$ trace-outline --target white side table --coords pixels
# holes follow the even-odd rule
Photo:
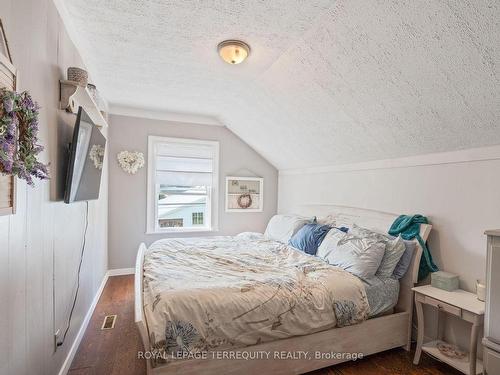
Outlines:
[[[459,289],[451,292],[436,288],[429,285],[417,287],[412,289],[415,293],[415,299],[418,323],[417,345],[414,360],[414,365],[419,363],[422,351],[455,368],[465,374],[472,375],[482,374],[483,370],[483,366],[482,361],[477,360],[477,346],[479,330],[484,321],[485,303],[478,300],[475,294],[464,291]],[[469,349],[469,361],[451,358],[441,353],[437,348],[437,344],[443,341],[444,332],[443,328],[444,324],[443,320],[446,314],[450,314],[458,317],[472,324],[472,326]],[[437,340],[423,344],[424,334],[424,326],[423,304],[434,306],[439,310],[439,330]]]

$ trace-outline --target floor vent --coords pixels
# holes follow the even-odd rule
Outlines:
[[[101,329],[101,330],[105,330],[114,328],[117,315],[107,315],[109,316],[105,316]]]

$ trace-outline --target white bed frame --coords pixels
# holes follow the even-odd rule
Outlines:
[[[420,259],[423,251],[418,244],[408,272],[400,281],[399,300],[392,314],[370,319],[356,325],[328,330],[308,335],[293,337],[238,349],[233,352],[267,352],[276,353],[284,351],[296,352],[301,351],[307,352],[360,353],[364,356],[398,347],[410,348],[414,299],[412,289],[417,282]],[[152,367],[151,360],[147,359],[147,375],[172,375],[176,374],[191,375],[204,375],[233,374],[237,375],[254,374],[258,375],[269,374],[300,374],[350,360],[345,358],[313,359],[309,360],[285,359],[274,360],[270,359],[242,360],[214,359],[194,359],[173,361],[164,365]],[[347,225],[355,224],[376,230],[386,232],[398,215],[377,211],[341,206],[309,205],[300,207],[293,212],[305,215],[325,216],[331,214]],[[145,244],[140,244],[137,256],[135,276],[135,318],[146,352],[150,350],[149,336],[143,308],[143,268],[144,254],[147,249]],[[426,241],[431,230],[432,225],[421,225],[420,235]]]

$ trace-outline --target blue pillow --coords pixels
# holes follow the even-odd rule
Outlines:
[[[398,280],[404,277],[409,267],[414,253],[416,248],[416,244],[414,241],[410,241],[404,240],[405,250],[402,256],[396,266],[393,272],[392,276]]]
[[[312,255],[316,254],[317,250],[323,239],[331,228],[327,225],[313,224],[305,224],[300,230],[295,233],[289,241],[289,245],[308,254]]]

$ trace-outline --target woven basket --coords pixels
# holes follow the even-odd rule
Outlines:
[[[87,86],[88,82],[88,74],[86,70],[76,67],[69,67],[67,71],[68,80],[75,82],[77,82],[80,86],[85,87]]]

